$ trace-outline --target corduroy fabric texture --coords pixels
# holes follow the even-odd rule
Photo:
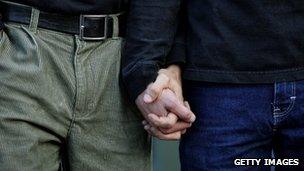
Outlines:
[[[145,132],[141,125],[141,116],[124,99],[119,84],[119,77],[121,49],[123,38],[115,38],[97,42],[82,41],[78,37],[62,33],[39,28],[35,28],[35,21],[29,26],[12,23],[5,23],[4,31],[0,31],[0,168],[7,171],[14,170],[58,170],[63,162],[67,170],[79,170],[83,171],[96,170],[115,171],[124,170],[129,171],[150,170],[150,146]]]

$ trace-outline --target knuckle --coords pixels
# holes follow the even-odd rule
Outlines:
[[[159,80],[161,80],[161,83],[165,84],[169,84],[167,83],[171,80],[170,79],[166,74],[162,73],[161,72],[158,76]]]
[[[159,70],[159,73],[162,74],[164,72],[166,72],[166,69],[163,69],[163,68]]]
[[[152,88],[151,86],[151,91],[154,93],[158,93],[159,92],[159,88],[157,86],[153,86]]]
[[[169,83],[170,79],[167,75],[163,74],[162,73],[163,77],[164,84],[165,82],[166,84]]]
[[[151,87],[149,89],[150,92],[154,94],[157,94],[159,91],[159,87],[155,84],[151,85]]]

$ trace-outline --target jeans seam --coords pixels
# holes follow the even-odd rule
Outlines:
[[[277,117],[281,117],[289,113],[293,108],[295,104],[295,100],[296,99],[292,100],[291,104],[288,106],[287,110],[286,110],[283,112],[274,112],[274,116]]]
[[[283,112],[275,112],[274,110],[274,117],[278,118],[279,117],[283,117],[283,116],[288,114],[293,108],[295,105],[296,99],[296,95],[295,82],[292,82],[292,96],[290,98],[291,103],[290,104],[287,109],[288,110],[286,110]],[[273,104],[276,104],[276,99],[275,97],[275,103]],[[275,92],[276,94],[276,90],[275,88]]]

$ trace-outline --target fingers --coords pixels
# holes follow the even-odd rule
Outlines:
[[[169,89],[173,91],[176,95],[180,101],[184,101],[182,88],[181,84],[176,81],[172,81],[171,79]]]
[[[194,122],[196,118],[193,112],[189,109],[180,103],[177,103],[179,102],[174,100],[172,101],[167,102],[167,106],[166,104],[167,110],[168,110],[175,114],[182,120],[186,122],[192,123]]]
[[[164,134],[159,130],[154,127],[146,126],[145,125],[145,130],[151,135],[161,140],[179,140],[181,137],[181,132],[177,132],[170,134]]]
[[[187,108],[183,103],[184,102],[179,101],[176,95],[171,90],[167,89],[165,89],[161,95],[160,99],[161,101],[164,105],[167,110],[175,114],[182,120],[186,122],[190,122],[191,123],[195,121],[195,116],[190,109]]]
[[[148,115],[149,123],[153,123],[153,126],[168,129],[172,127],[174,126],[172,125],[175,125],[178,119],[178,118],[175,114],[171,113],[170,113],[166,116],[158,116],[154,114],[150,114]]]
[[[169,86],[170,79],[164,74],[159,74],[155,82],[149,85],[146,90],[145,93],[144,98],[144,102],[147,103],[151,103],[157,99],[157,98],[162,92],[162,90],[168,88]]]
[[[142,124],[144,125],[144,129],[148,131],[150,135],[154,136],[160,139],[167,140],[173,140],[180,139],[181,135],[186,133],[186,130],[190,127],[191,127],[192,122],[177,121],[179,120],[178,116],[173,113],[170,113],[166,116],[158,116],[154,114],[148,114],[148,118],[147,116],[148,121],[143,121]],[[177,105],[176,107],[178,108],[172,108],[173,112],[175,110],[184,110],[185,113],[190,111],[191,113],[190,114],[194,116],[193,122],[195,119],[195,115],[191,112],[189,103],[186,100],[183,107],[185,108],[181,108],[179,109]],[[179,105],[181,104],[176,104]]]
[[[191,127],[191,123],[189,123],[180,121],[178,122],[170,128],[169,129],[159,128],[162,133],[166,134],[170,134],[176,132],[182,132],[183,134],[183,130],[185,134],[186,130],[187,129]]]
[[[149,124],[145,119],[144,121],[142,121],[143,126],[144,124],[144,129],[152,136],[156,137],[162,140],[177,140],[181,138],[181,134],[185,134],[186,132],[186,130],[183,130],[179,132],[169,133],[171,134],[166,134],[162,132],[154,127],[153,127],[150,125]]]
[[[144,92],[137,97],[137,98],[135,102],[137,106],[137,107],[140,111],[144,118],[148,121],[150,121],[150,119],[148,117],[149,114],[152,113],[162,116],[167,116],[168,114],[167,110],[166,109],[163,104],[162,104],[158,102],[153,103],[149,104],[146,104],[143,100]],[[155,125],[152,123],[151,121],[151,125]]]

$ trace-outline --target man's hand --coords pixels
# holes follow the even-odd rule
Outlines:
[[[194,122],[195,118],[195,116],[190,109],[187,108],[177,97],[174,93],[174,92],[168,89],[164,89],[159,97],[153,102],[148,104],[144,102],[143,97],[146,92],[143,92],[136,100],[136,104],[139,109],[142,113],[145,119],[153,126],[158,127],[157,123],[153,121],[158,120],[158,118],[154,116],[162,117],[166,117],[162,119],[165,119],[169,117],[169,121],[173,120],[173,124],[178,119],[173,117],[173,114],[175,115],[180,119],[186,122],[190,123]],[[169,127],[173,125],[171,125],[162,125],[162,127]],[[172,115],[168,113],[173,113]],[[171,119],[170,118],[171,115]]]
[[[169,140],[173,140],[180,139],[182,132],[185,132],[185,129],[190,127],[192,122],[194,122],[195,118],[194,114],[185,106],[183,104],[171,90],[165,89],[159,97],[153,102],[149,104],[145,103],[143,99],[144,92],[137,98],[136,103],[139,109],[143,115],[146,120],[149,124],[145,125],[145,129],[152,135],[160,139]],[[178,117],[186,121],[184,122],[177,122]],[[176,128],[180,128],[177,131]]]
[[[136,102],[138,106],[142,112],[147,122],[143,122],[146,130],[152,135],[157,137],[161,139],[179,139],[181,134],[186,132],[186,129],[190,127],[195,118],[192,112],[192,115],[190,120],[179,114],[182,112],[178,110],[187,108],[190,112],[191,111],[187,102],[184,106],[183,104],[183,100],[181,82],[181,72],[179,67],[175,65],[170,65],[167,69],[163,69],[159,71],[159,75],[154,83],[150,84],[146,90],[137,98]],[[162,101],[171,107],[162,108],[158,106],[160,101]],[[163,99],[163,91],[169,89],[172,96],[167,96],[166,91]],[[150,104],[150,109],[146,108]],[[173,97],[173,91],[176,97]],[[169,97],[166,100],[166,96]]]
[[[144,97],[144,102],[147,103],[151,103],[157,99],[161,94],[163,90],[167,88],[173,91],[182,102],[183,100],[183,96],[181,82],[181,71],[178,65],[172,65],[168,67],[169,68],[159,70],[158,74],[159,74],[155,82],[149,85],[145,92]]]
[[[169,113],[167,117],[159,117],[153,114],[149,114],[149,116],[154,117],[155,117],[155,121],[153,118],[152,121],[153,122],[159,124],[157,125],[165,126],[165,125],[168,126],[169,127],[159,127],[157,128],[150,125],[147,121],[143,121],[142,124],[144,125],[144,129],[151,135],[160,139],[165,140],[176,140],[180,139],[182,134],[186,133],[186,129],[190,127],[192,123],[185,122],[183,121],[177,121],[178,119],[176,115],[172,113]],[[186,101],[185,104],[185,106],[189,108],[187,109],[190,109],[189,105]],[[170,124],[168,124],[166,125],[166,123],[170,123]],[[172,126],[170,125],[171,124],[172,124]]]
[[[181,71],[178,65],[172,65],[165,69],[161,69],[157,78],[155,82],[149,85],[144,96],[144,102],[148,103],[152,103],[161,94],[163,90],[167,88],[173,91],[182,102],[183,100],[182,86],[181,79]],[[180,120],[176,123],[178,119],[173,113],[171,117],[161,117],[151,114],[149,115],[150,119],[154,122],[154,125],[157,125],[162,132],[167,134],[179,131],[185,132],[185,128],[189,128],[189,124],[191,127],[191,123]],[[190,108],[189,104],[186,101],[185,106],[190,109]]]
[[[173,113],[169,113],[168,116],[164,117],[165,116],[158,116],[154,114],[149,114],[148,116],[151,122],[153,122],[156,127],[163,133],[165,134],[169,134],[174,133],[180,131],[183,133],[185,133],[187,128],[191,127],[192,123],[193,122],[186,122],[181,120]],[[184,102],[185,107],[186,107],[190,110],[191,110],[189,105],[188,102]],[[147,122],[143,122],[144,125],[149,125],[151,128],[152,126]],[[193,120],[194,121],[195,119],[195,115]]]

